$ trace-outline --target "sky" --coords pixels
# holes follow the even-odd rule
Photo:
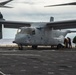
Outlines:
[[[59,7],[61,6],[57,7],[45,7],[43,6],[50,5],[64,3],[72,2],[76,2],[76,0],[13,0],[13,1],[7,4],[5,4],[14,8],[9,9],[7,8],[8,9],[4,8],[0,8],[0,10],[2,13],[4,17],[4,19],[12,21],[26,21],[31,22],[29,21],[33,22],[31,21],[36,22],[48,22],[50,21],[50,17],[53,16],[55,20],[55,21],[70,20],[76,19],[76,6],[63,6]],[[10,39],[14,38],[17,30],[13,29],[4,28],[3,26],[3,38],[12,38]],[[69,36],[74,37],[75,35],[75,33],[74,33],[71,35],[68,34]],[[5,1],[7,0],[0,0],[0,2]]]

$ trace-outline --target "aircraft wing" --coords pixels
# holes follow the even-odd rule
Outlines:
[[[66,3],[62,4],[50,5],[44,7],[49,7],[60,6],[71,5],[76,5],[76,2],[70,2],[72,3]]]
[[[26,26],[29,27],[31,26],[31,23],[29,22],[22,22],[16,21],[12,21],[0,20],[0,24],[3,24],[5,28],[17,28]]]
[[[68,21],[63,21],[51,22],[47,23],[46,26],[50,28],[59,29],[65,29],[72,28],[76,28],[76,20],[66,20]]]
[[[64,21],[60,21],[48,22],[43,22],[44,26],[46,25],[46,27],[56,29],[65,29],[72,28],[76,28],[76,20],[68,20]],[[4,24],[4,27],[9,28],[17,28],[27,26],[25,27],[30,27],[32,23],[33,24],[36,22],[24,22],[16,21],[12,21],[0,20],[0,24]],[[39,26],[40,24],[42,22],[39,22]],[[38,25],[38,24],[37,23],[37,25]]]
[[[1,2],[0,5],[4,6],[6,4],[14,0],[9,0],[7,1]]]

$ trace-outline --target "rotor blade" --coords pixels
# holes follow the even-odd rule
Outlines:
[[[14,7],[6,6],[0,6],[2,8],[12,8]]]
[[[26,22],[14,21],[7,21],[3,19],[1,19],[0,22],[0,24],[3,24],[5,28],[17,28],[27,26],[25,27],[30,27],[32,23],[33,22]]]
[[[14,0],[9,0],[7,1],[1,2],[0,5],[2,5],[2,6]]]
[[[61,4],[51,5],[45,6],[43,7],[48,7],[59,6],[71,5],[76,5],[76,2],[71,2],[73,3],[67,3]]]

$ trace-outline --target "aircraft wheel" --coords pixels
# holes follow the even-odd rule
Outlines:
[[[18,45],[18,49],[21,50],[23,50],[23,46],[22,45]]]
[[[55,48],[53,47],[55,46],[51,45],[51,49]]]
[[[32,49],[37,49],[37,45],[32,45]]]
[[[63,48],[64,47],[60,44],[58,44],[57,47],[57,49]]]

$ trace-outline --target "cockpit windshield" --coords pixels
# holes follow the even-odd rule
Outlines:
[[[20,27],[17,31],[17,33],[20,33],[21,31]]]
[[[17,33],[27,34],[34,35],[35,33],[35,29],[33,28],[19,28],[17,31]]]

